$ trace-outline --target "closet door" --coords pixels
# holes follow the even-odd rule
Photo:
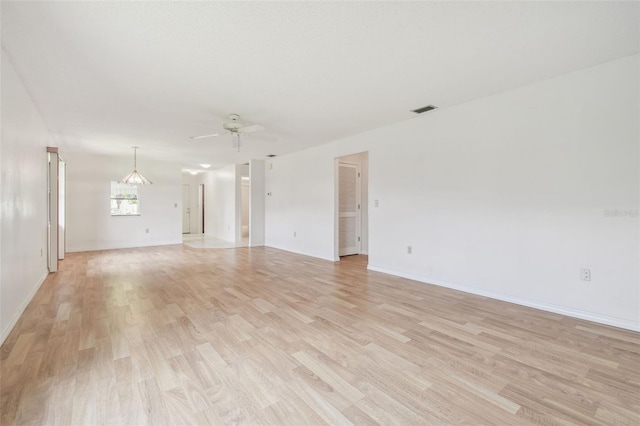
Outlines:
[[[339,162],[338,176],[339,182],[339,213],[338,217],[339,223],[339,256],[351,255],[360,253],[360,225],[361,221],[360,196],[360,166],[356,164],[345,163]]]

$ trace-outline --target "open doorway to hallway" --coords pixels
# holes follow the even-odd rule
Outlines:
[[[236,240],[244,245],[248,245],[250,240],[250,235],[251,231],[250,226],[250,204],[251,188],[250,169],[249,164],[244,164],[238,168],[240,176],[239,213],[239,225],[238,229],[240,234]]]
[[[205,231],[205,185],[201,183],[198,186],[198,193],[197,197],[198,203],[198,225],[200,226],[199,233],[204,235]]]
[[[194,174],[190,171],[183,171],[182,186],[182,232],[183,236],[188,235],[202,235],[205,231],[205,186],[206,176],[202,173],[198,173]]]
[[[191,184],[183,184],[182,209],[182,234],[191,234]]]
[[[58,271],[59,262],[65,258],[66,242],[66,164],[60,155],[57,147],[47,147],[48,174],[47,185],[48,224],[47,241],[47,263],[49,272],[54,272]]]
[[[336,259],[344,256],[368,254],[368,151],[336,158],[335,165],[335,191],[336,195],[335,222],[335,237],[334,250]]]

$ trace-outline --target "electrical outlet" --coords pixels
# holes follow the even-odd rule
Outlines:
[[[293,233],[293,237],[296,237],[297,236],[297,232],[295,230]]]
[[[375,199],[377,200],[374,200],[374,207],[379,207],[379,200]]]
[[[149,228],[146,228],[145,230],[145,234],[146,232],[148,234],[149,232]]]
[[[407,252],[408,254],[412,254],[412,246],[407,246]]]
[[[589,268],[580,268],[580,280],[585,281],[591,281],[591,272]]]

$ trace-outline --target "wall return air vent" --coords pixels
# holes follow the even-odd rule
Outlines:
[[[425,106],[411,111],[417,114],[421,114],[432,110],[436,109],[437,107],[433,105],[429,105]]]

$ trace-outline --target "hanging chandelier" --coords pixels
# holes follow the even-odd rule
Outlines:
[[[143,185],[150,184],[154,183],[152,182],[140,174],[137,170],[137,149],[140,148],[135,146],[131,148],[135,149],[134,150],[134,170],[119,182],[121,183],[138,186],[139,185]]]

